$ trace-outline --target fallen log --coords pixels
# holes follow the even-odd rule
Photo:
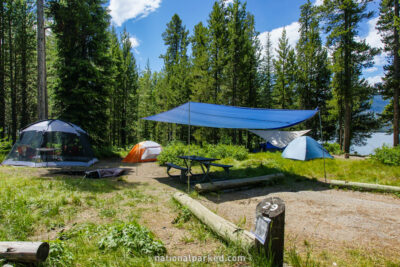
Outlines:
[[[0,242],[0,257],[9,261],[22,262],[35,263],[45,261],[49,253],[49,244],[45,242]]]
[[[180,192],[176,192],[173,197],[176,200],[181,204],[189,209],[201,222],[205,224],[215,233],[225,240],[231,242],[240,246],[245,250],[249,250],[255,247],[255,237],[252,233],[241,228],[219,216],[212,212],[202,205],[197,201],[191,198],[186,194]]]
[[[328,180],[328,184],[336,186],[345,187],[356,187],[369,190],[378,190],[390,192],[396,192],[400,193],[400,187],[396,186],[390,186],[386,185],[374,184],[355,182],[351,182],[339,180]]]
[[[239,187],[252,185],[273,180],[277,178],[283,177],[285,175],[282,173],[275,173],[277,174],[273,174],[262,176],[249,178],[235,179],[231,179],[222,181],[218,181],[210,183],[208,183],[196,184],[194,187],[197,192],[203,192],[216,191],[226,189]]]

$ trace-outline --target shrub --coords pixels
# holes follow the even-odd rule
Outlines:
[[[112,225],[104,232],[108,234],[100,240],[98,244],[99,248],[104,250],[111,249],[116,249],[121,247],[127,249],[131,253],[136,256],[154,255],[165,255],[166,251],[165,247],[161,241],[154,240],[153,236],[150,231],[146,228],[135,223],[120,223],[122,224]]]
[[[12,141],[7,139],[8,138],[2,138],[4,139],[0,139],[0,162],[2,162],[9,152],[11,150],[12,146]]]
[[[121,157],[117,148],[110,146],[106,146],[108,147],[93,147],[93,149],[95,156],[96,157],[100,159],[115,158],[119,158]]]
[[[189,150],[189,146],[178,142],[174,142],[169,145],[163,148],[162,152],[157,158],[160,165],[163,165],[167,162],[169,162],[183,166],[182,165],[184,164],[183,160],[179,159],[178,156],[183,155],[194,155],[221,159],[226,158],[232,158],[238,160],[243,160],[248,158],[248,151],[244,146],[240,146],[220,144],[217,145],[205,144],[201,147],[198,145],[191,145]]]
[[[323,144],[324,148],[328,150],[327,151],[331,154],[338,155],[342,155],[344,152],[340,149],[340,145],[337,143],[327,143]]]
[[[74,258],[72,252],[66,247],[62,241],[58,240],[53,240],[55,241],[49,241],[50,249],[48,258],[44,265],[45,266],[50,266],[54,267],[58,266],[62,267],[67,266],[71,266],[73,262]]]
[[[377,148],[374,150],[374,154],[372,156],[373,159],[387,165],[400,166],[400,146],[395,147],[391,148],[385,145],[384,144],[381,148]]]

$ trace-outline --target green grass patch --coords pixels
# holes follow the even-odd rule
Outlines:
[[[231,177],[238,178],[252,177],[281,172],[285,173],[287,177],[293,178],[297,181],[301,181],[307,179],[320,179],[324,178],[324,159],[319,159],[308,161],[299,161],[282,158],[280,152],[263,152],[261,153],[249,154],[248,159],[241,161],[230,159],[223,159],[223,163],[235,165],[231,170]],[[387,185],[400,186],[400,168],[386,165],[371,159],[358,160],[354,160],[335,158],[337,159],[326,159],[325,163],[327,178],[340,180]],[[216,172],[216,176],[224,176],[224,172],[217,168],[213,168],[210,170]]]

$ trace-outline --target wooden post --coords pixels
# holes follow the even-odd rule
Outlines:
[[[267,258],[273,257],[273,266],[283,266],[284,242],[285,209],[285,205],[283,201],[279,198],[275,197],[270,197],[263,200],[257,205],[256,210],[256,245],[259,250],[264,250]],[[262,224],[267,224],[265,236],[263,233],[263,230]],[[265,240],[264,244],[259,241],[261,240]]]
[[[24,262],[30,262],[35,263],[45,261],[49,253],[49,244],[45,242],[0,242],[0,258],[3,258],[9,261]]]

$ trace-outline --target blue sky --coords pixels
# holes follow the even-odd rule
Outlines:
[[[139,68],[143,70],[148,59],[150,64],[151,69],[157,71],[161,70],[164,62],[158,57],[166,51],[161,35],[166,30],[166,25],[175,13],[179,15],[191,35],[195,25],[200,22],[207,23],[208,16],[212,9],[213,0],[110,0],[108,8],[112,17],[112,23],[116,26],[118,31],[122,31],[124,26],[130,34],[132,38],[131,40],[134,46],[134,52]],[[283,27],[285,27],[291,45],[294,46],[298,38],[298,20],[300,13],[299,7],[307,1],[305,0],[247,0],[247,10],[255,16],[256,30],[260,33],[259,37],[262,45],[264,44],[267,32],[271,32],[271,38],[274,46],[281,34]],[[371,46],[381,48],[383,47],[378,34],[375,28],[378,14],[378,7],[379,1],[375,0],[368,7],[376,12],[372,20],[362,22],[359,33],[361,39],[365,39]],[[378,82],[383,74],[382,66],[385,64],[385,55],[380,55],[375,58],[375,66],[364,71],[364,74],[370,83]],[[323,0],[313,0],[314,4],[319,5]]]

